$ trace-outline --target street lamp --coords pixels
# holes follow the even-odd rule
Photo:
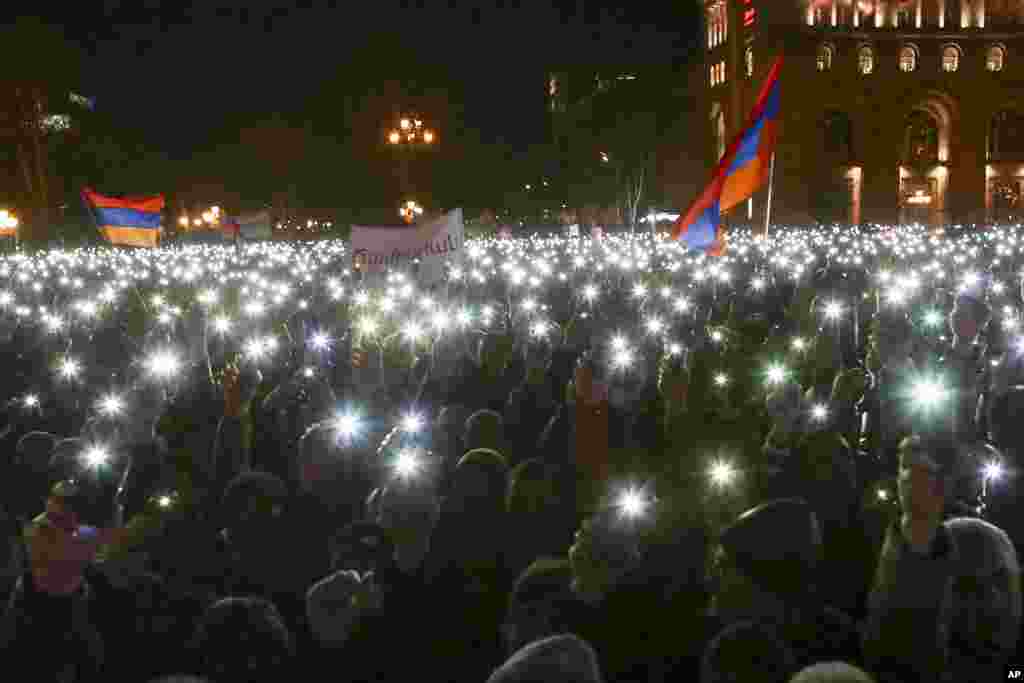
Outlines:
[[[397,129],[392,129],[388,135],[388,142],[393,145],[399,145],[404,142],[408,145],[412,145],[421,144],[430,145],[434,143],[436,138],[435,132],[429,129],[423,127],[423,120],[412,118],[402,118]]]
[[[415,220],[416,216],[422,215],[424,210],[418,203],[413,200],[408,200],[399,210],[399,215],[404,219],[406,223],[410,224]]]
[[[0,211],[0,229],[6,234],[12,234],[17,229],[19,222],[16,216],[8,210],[4,209]]]

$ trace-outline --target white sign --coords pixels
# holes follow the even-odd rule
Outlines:
[[[461,209],[457,209],[435,220],[408,227],[380,227],[352,226],[351,241],[353,268],[358,266],[365,274],[380,274],[389,269],[407,269],[414,259],[419,259],[418,275],[423,283],[430,284],[443,280],[445,261],[455,262],[461,260],[464,244],[464,228]]]

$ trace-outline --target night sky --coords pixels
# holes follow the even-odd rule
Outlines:
[[[35,41],[7,7],[9,41],[0,69],[17,78],[39,63],[41,79],[66,78],[71,89],[96,100],[96,112],[83,118],[82,135],[61,148],[70,160],[53,162],[70,204],[86,182],[109,193],[167,193],[179,207],[212,201],[243,208],[268,204],[326,210],[341,209],[391,216],[400,197],[411,195],[435,206],[508,207],[513,192],[548,175],[553,178],[551,203],[567,202],[569,181],[558,182],[559,161],[551,146],[551,122],[545,108],[546,72],[584,66],[615,73],[648,67],[681,75],[659,83],[643,98],[673,115],[688,105],[664,93],[688,84],[682,70],[701,57],[697,3],[621,3],[627,7],[578,0],[520,3],[398,2],[394,0],[219,3],[206,1],[192,6],[160,0],[81,0],[77,4],[31,16],[62,33],[64,44]],[[410,160],[404,151],[386,145],[387,130],[395,125],[400,113],[416,113],[438,132],[440,143]],[[0,197],[15,202],[22,183],[9,153],[0,174]]]
[[[231,134],[232,128],[274,113],[297,120],[330,120],[333,96],[344,92],[353,72],[368,82],[387,79],[451,86],[451,97],[464,99],[466,123],[487,139],[498,136],[520,147],[543,135],[543,109],[538,107],[544,72],[550,63],[682,63],[693,56],[698,37],[698,16],[692,2],[620,4],[650,6],[618,8],[595,2],[468,3],[456,2],[392,2],[388,0],[320,2],[177,3],[148,0],[85,2],[76,4],[73,15],[52,14],[45,19],[64,25],[67,36],[85,47],[84,89],[98,98],[98,105],[129,126],[142,128],[152,143],[177,156]]]

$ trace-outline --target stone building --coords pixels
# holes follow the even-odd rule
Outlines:
[[[782,74],[782,112],[772,208],[772,223],[803,222],[814,219],[872,223],[919,222],[937,225],[1024,217],[1024,0],[698,0],[704,9],[705,89],[708,105],[709,161],[716,161],[743,124],[766,73],[780,51],[786,59]],[[734,209],[732,218],[763,220],[766,192],[762,191],[744,209]]]

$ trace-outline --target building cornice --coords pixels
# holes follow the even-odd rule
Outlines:
[[[923,30],[913,31],[878,29],[869,31],[846,29],[842,27],[811,27],[803,26],[803,35],[820,39],[839,39],[846,38],[863,41],[879,41],[936,40],[954,42],[960,41],[1009,42],[1024,39],[1024,33],[970,32],[929,31]]]

